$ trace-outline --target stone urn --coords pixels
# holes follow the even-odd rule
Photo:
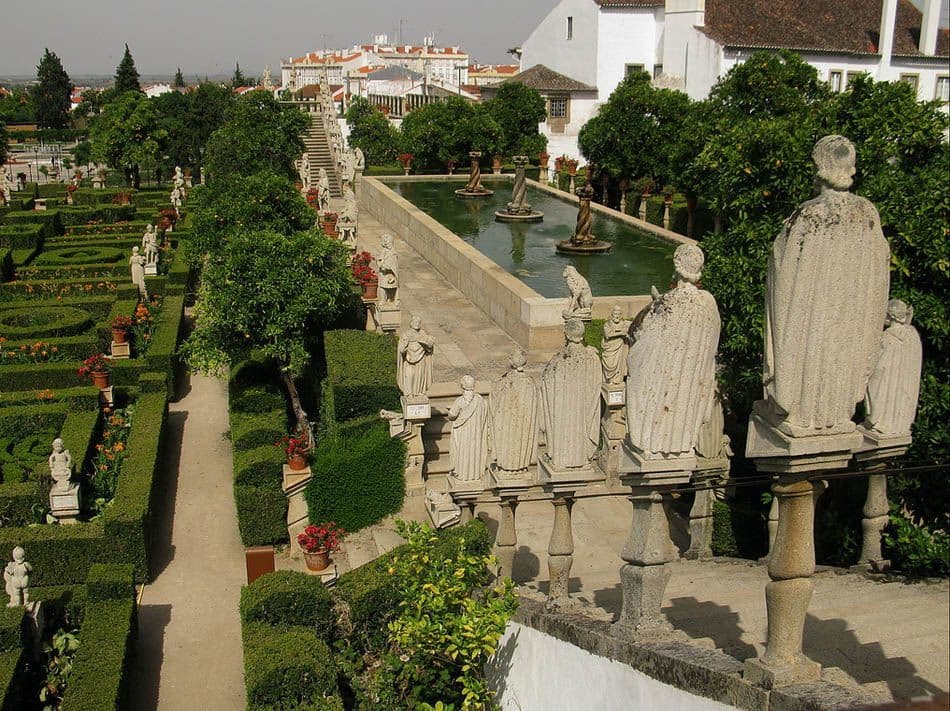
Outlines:
[[[320,549],[313,552],[302,551],[306,564],[308,570],[316,572],[322,571],[329,567],[330,563],[330,554],[328,549]]]

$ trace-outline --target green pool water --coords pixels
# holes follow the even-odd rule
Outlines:
[[[612,251],[601,255],[560,255],[555,250],[555,243],[571,238],[576,220],[578,207],[528,185],[528,199],[534,209],[544,211],[544,220],[539,223],[520,224],[495,222],[494,211],[506,208],[512,185],[508,182],[485,183],[496,191],[491,198],[476,200],[460,200],[453,193],[462,183],[441,181],[403,182],[388,183],[397,193],[422,210],[543,296],[553,298],[567,296],[567,291],[562,274],[564,266],[574,265],[588,281],[595,296],[649,294],[652,284],[663,292],[671,280],[674,245],[636,229],[624,222],[597,213],[593,214],[593,232],[598,238],[613,243]]]

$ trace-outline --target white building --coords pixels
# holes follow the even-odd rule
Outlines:
[[[950,100],[950,35],[941,25],[941,0],[915,0],[920,9],[908,0],[595,0],[562,0],[539,24],[518,50],[522,69],[528,71],[538,65],[596,89],[595,102],[604,102],[627,73],[645,70],[664,85],[682,89],[694,99],[704,98],[719,78],[755,51],[789,48],[801,54],[837,92],[846,89],[849,78],[865,72],[877,80],[902,80],[914,84],[920,100]],[[559,134],[551,130],[551,120],[542,128],[551,142],[565,145],[572,136],[575,140],[566,154],[578,157],[576,136],[589,111],[586,97],[568,99],[567,114],[572,117]],[[560,100],[548,106],[563,112]]]

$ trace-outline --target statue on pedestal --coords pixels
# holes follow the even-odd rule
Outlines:
[[[308,152],[305,151],[302,155],[299,167],[299,175],[301,184],[304,191],[310,190],[311,184],[311,170],[309,156]]]
[[[401,334],[397,348],[397,383],[403,395],[409,397],[413,397],[425,395],[431,386],[432,378],[432,358],[434,350],[434,339],[421,327],[422,323],[421,319],[417,314],[411,317],[409,329]]]
[[[621,384],[627,376],[627,357],[631,340],[630,330],[632,321],[622,318],[622,309],[618,306],[614,306],[611,310],[610,318],[605,321],[603,327],[603,337],[601,349],[601,357],[604,382],[610,384]]]
[[[325,167],[320,167],[319,171],[318,186],[317,184],[319,208],[320,212],[328,211],[330,207],[330,201],[331,195],[329,178]]]
[[[8,182],[6,174],[0,165],[0,206],[5,206],[10,204],[12,191]]]
[[[140,254],[139,246],[132,246],[132,254],[129,261],[132,283],[138,287],[140,297],[143,301],[148,299],[147,290],[145,280],[145,257]]]
[[[848,192],[855,170],[856,151],[849,140],[841,136],[827,136],[817,143],[813,152],[820,196],[802,204],[786,222],[774,244],[768,267],[765,309],[764,400],[756,404],[756,413],[790,438],[853,432],[855,404],[863,399],[874,364],[880,352],[881,332],[888,303],[890,250],[882,232],[878,212],[870,201]]]
[[[566,266],[563,271],[562,275],[566,280],[570,295],[570,302],[568,308],[561,313],[565,321],[572,319],[590,320],[592,315],[593,297],[588,282],[577,270],[574,266]]]
[[[63,440],[57,437],[52,443],[52,452],[48,459],[48,463],[50,471],[50,475],[54,483],[51,490],[55,493],[62,493],[68,491],[70,482],[73,472],[73,464],[71,455],[68,449],[65,449]]]
[[[488,403],[491,426],[491,455],[496,471],[503,476],[513,477],[524,475],[536,454],[540,415],[540,406],[538,390],[532,378],[524,372],[527,360],[524,351],[518,349],[512,353],[509,359],[509,370],[493,383]]]
[[[602,380],[601,362],[596,349],[583,345],[585,325],[577,319],[569,319],[564,325],[566,345],[552,357],[542,373],[539,389],[543,427],[547,446],[545,456],[554,469],[561,470],[586,467],[595,459],[600,440],[600,388]]]
[[[29,583],[32,567],[25,557],[25,551],[21,546],[16,546],[12,553],[13,560],[5,565],[4,576],[6,591],[11,598],[6,607],[13,607],[26,606],[29,602]]]
[[[399,307],[399,270],[398,257],[394,248],[394,239],[392,235],[386,233],[381,240],[381,251],[377,259],[377,269],[379,276],[379,287],[383,292],[379,304],[380,309],[395,309]]]
[[[467,482],[480,480],[484,475],[488,459],[487,421],[488,407],[484,398],[474,390],[475,382],[472,376],[466,375],[461,378],[462,395],[458,397],[448,411],[447,418],[452,424],[452,432],[450,444],[450,455],[452,463],[452,475],[461,481]]]
[[[354,150],[354,169],[357,175],[361,175],[364,173],[366,165],[365,160],[365,156],[361,148],[357,146]]]
[[[676,280],[675,287],[661,296],[654,289],[653,302],[636,332],[627,360],[626,411],[629,443],[646,459],[666,455],[692,455],[703,419],[709,411],[715,384],[715,358],[720,332],[720,318],[715,300],[711,294],[698,287],[705,257],[699,247],[685,243],[677,248],[673,257]]]
[[[145,261],[146,265],[157,265],[159,253],[157,236],[154,225],[149,224],[142,238],[142,248],[145,254]]]
[[[863,425],[869,430],[888,435],[909,434],[915,417],[918,402],[922,359],[922,346],[918,332],[911,323],[914,309],[898,299],[888,301],[883,339],[878,360],[869,380],[865,400],[866,417]]]

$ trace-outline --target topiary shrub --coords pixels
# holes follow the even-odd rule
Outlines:
[[[92,321],[90,314],[82,309],[68,306],[44,306],[40,307],[9,309],[0,311],[0,335],[11,340],[21,339],[46,338],[80,334],[90,328]]]
[[[390,437],[387,423],[377,418],[360,420],[341,426],[338,436],[325,438],[317,448],[312,465],[313,471],[318,473],[307,486],[305,493],[311,521],[334,521],[348,531],[353,532],[375,523],[388,515],[401,510],[404,494],[404,474],[406,447],[404,442]]]
[[[106,564],[98,563],[91,567],[86,578],[86,598],[91,601],[118,600],[128,600],[134,596],[133,566],[121,564]]]
[[[239,530],[243,545],[247,547],[252,546],[286,543],[288,539],[286,519],[288,503],[278,481],[275,486],[265,487],[234,485],[234,494],[238,515]]]
[[[234,482],[239,485],[272,487],[276,483],[281,483],[282,464],[286,462],[286,456],[281,448],[271,445],[264,445],[251,450],[235,451],[233,457]]]
[[[251,622],[243,626],[245,680],[249,709],[264,707],[273,711],[296,711],[308,704],[317,704],[337,694],[337,672],[329,647],[313,631],[300,627],[275,627],[261,622]]]
[[[262,622],[274,625],[302,626],[310,628],[324,640],[329,640],[332,636],[333,625],[332,600],[330,593],[319,576],[311,576],[300,572],[283,570],[265,575],[241,590],[240,611],[243,623]]]
[[[398,408],[400,395],[396,382],[396,342],[391,336],[352,330],[340,330],[325,332],[324,340],[327,374],[323,388],[325,404],[335,421],[341,422],[369,415],[377,415],[380,409]]]
[[[79,247],[73,247],[54,249],[47,249],[32,262],[38,266],[47,265],[98,264],[109,264],[124,261],[125,252],[118,248],[105,246],[86,245]]]

